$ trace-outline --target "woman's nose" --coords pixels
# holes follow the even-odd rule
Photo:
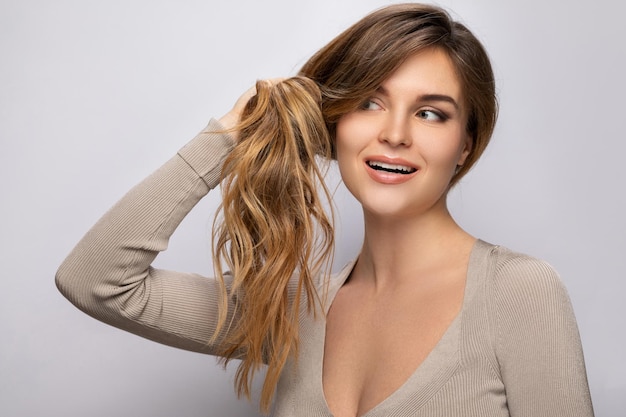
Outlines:
[[[389,114],[384,123],[381,130],[379,140],[388,144],[393,147],[402,146],[411,146],[412,140],[410,130],[409,121],[405,116],[399,115]]]

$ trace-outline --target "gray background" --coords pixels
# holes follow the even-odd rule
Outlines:
[[[92,223],[129,188],[165,161],[214,115],[221,116],[255,79],[293,74],[314,51],[368,11],[388,3],[380,0],[252,1],[193,1],[127,0],[87,1],[1,0],[0,5],[0,198],[2,277],[0,296],[0,416],[255,416],[254,406],[235,399],[231,385],[233,369],[223,372],[213,358],[161,346],[94,321],[64,300],[54,287],[53,276],[58,265]],[[499,126],[484,159],[450,196],[451,209],[461,224],[478,237],[544,258],[557,268],[569,288],[580,328],[597,416],[620,416],[626,409],[625,255],[626,239],[624,176],[626,71],[624,8],[616,1],[551,1],[451,0],[439,2],[461,17],[485,43],[495,64],[501,107]],[[208,227],[220,194],[210,196],[186,219],[157,266],[210,274]],[[338,265],[355,255],[360,243],[360,210],[340,186],[336,198],[340,213]]]

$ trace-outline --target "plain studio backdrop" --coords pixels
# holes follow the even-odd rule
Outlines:
[[[2,279],[0,294],[0,415],[9,417],[210,416],[256,416],[256,405],[236,400],[232,387],[234,367],[224,372],[213,358],[160,345],[107,326],[78,311],[57,292],[53,281],[56,268],[91,225],[127,190],[169,158],[214,116],[221,116],[256,79],[294,74],[312,53],[364,14],[389,2],[378,0],[255,1],[127,0],[1,0],[0,5],[0,191]],[[559,271],[570,293],[579,323],[596,414],[601,417],[622,416],[626,407],[626,304],[623,300],[626,292],[626,201],[624,187],[626,70],[624,8],[618,0],[581,1],[551,0],[452,0],[439,2],[473,29],[486,46],[494,63],[501,107],[499,123],[492,142],[483,159],[450,195],[451,210],[462,226],[479,238],[545,259]],[[220,195],[215,191],[188,216],[172,239],[169,250],[156,260],[159,267],[211,274],[209,227]],[[361,215],[359,207],[340,185],[335,197],[339,212],[337,266],[356,256],[361,240]]]

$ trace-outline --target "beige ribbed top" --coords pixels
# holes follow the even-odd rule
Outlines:
[[[567,292],[553,269],[543,262],[478,240],[471,254],[462,309],[428,357],[401,387],[381,403],[366,413],[363,417],[417,416],[468,417],[587,417],[593,414],[578,330]],[[211,354],[213,349],[207,343],[213,332],[217,316],[217,285],[214,280],[193,274],[154,269],[150,266],[158,252],[166,249],[169,238],[181,221],[200,199],[218,184],[222,161],[232,147],[229,136],[210,133],[220,128],[213,120],[210,125],[158,170],[134,188],[103,216],[78,244],[61,266],[56,276],[58,289],[79,308],[99,320],[158,342],[189,350]],[[325,332],[324,317],[301,316],[301,340],[299,362],[290,361],[284,370],[276,394],[272,415],[283,417],[331,417],[322,391],[322,368]],[[328,306],[351,271],[351,263],[331,279]]]

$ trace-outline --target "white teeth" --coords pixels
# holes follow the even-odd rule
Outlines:
[[[368,161],[368,165],[373,168],[393,172],[411,173],[417,170],[411,167],[394,164],[391,164],[378,161]]]

